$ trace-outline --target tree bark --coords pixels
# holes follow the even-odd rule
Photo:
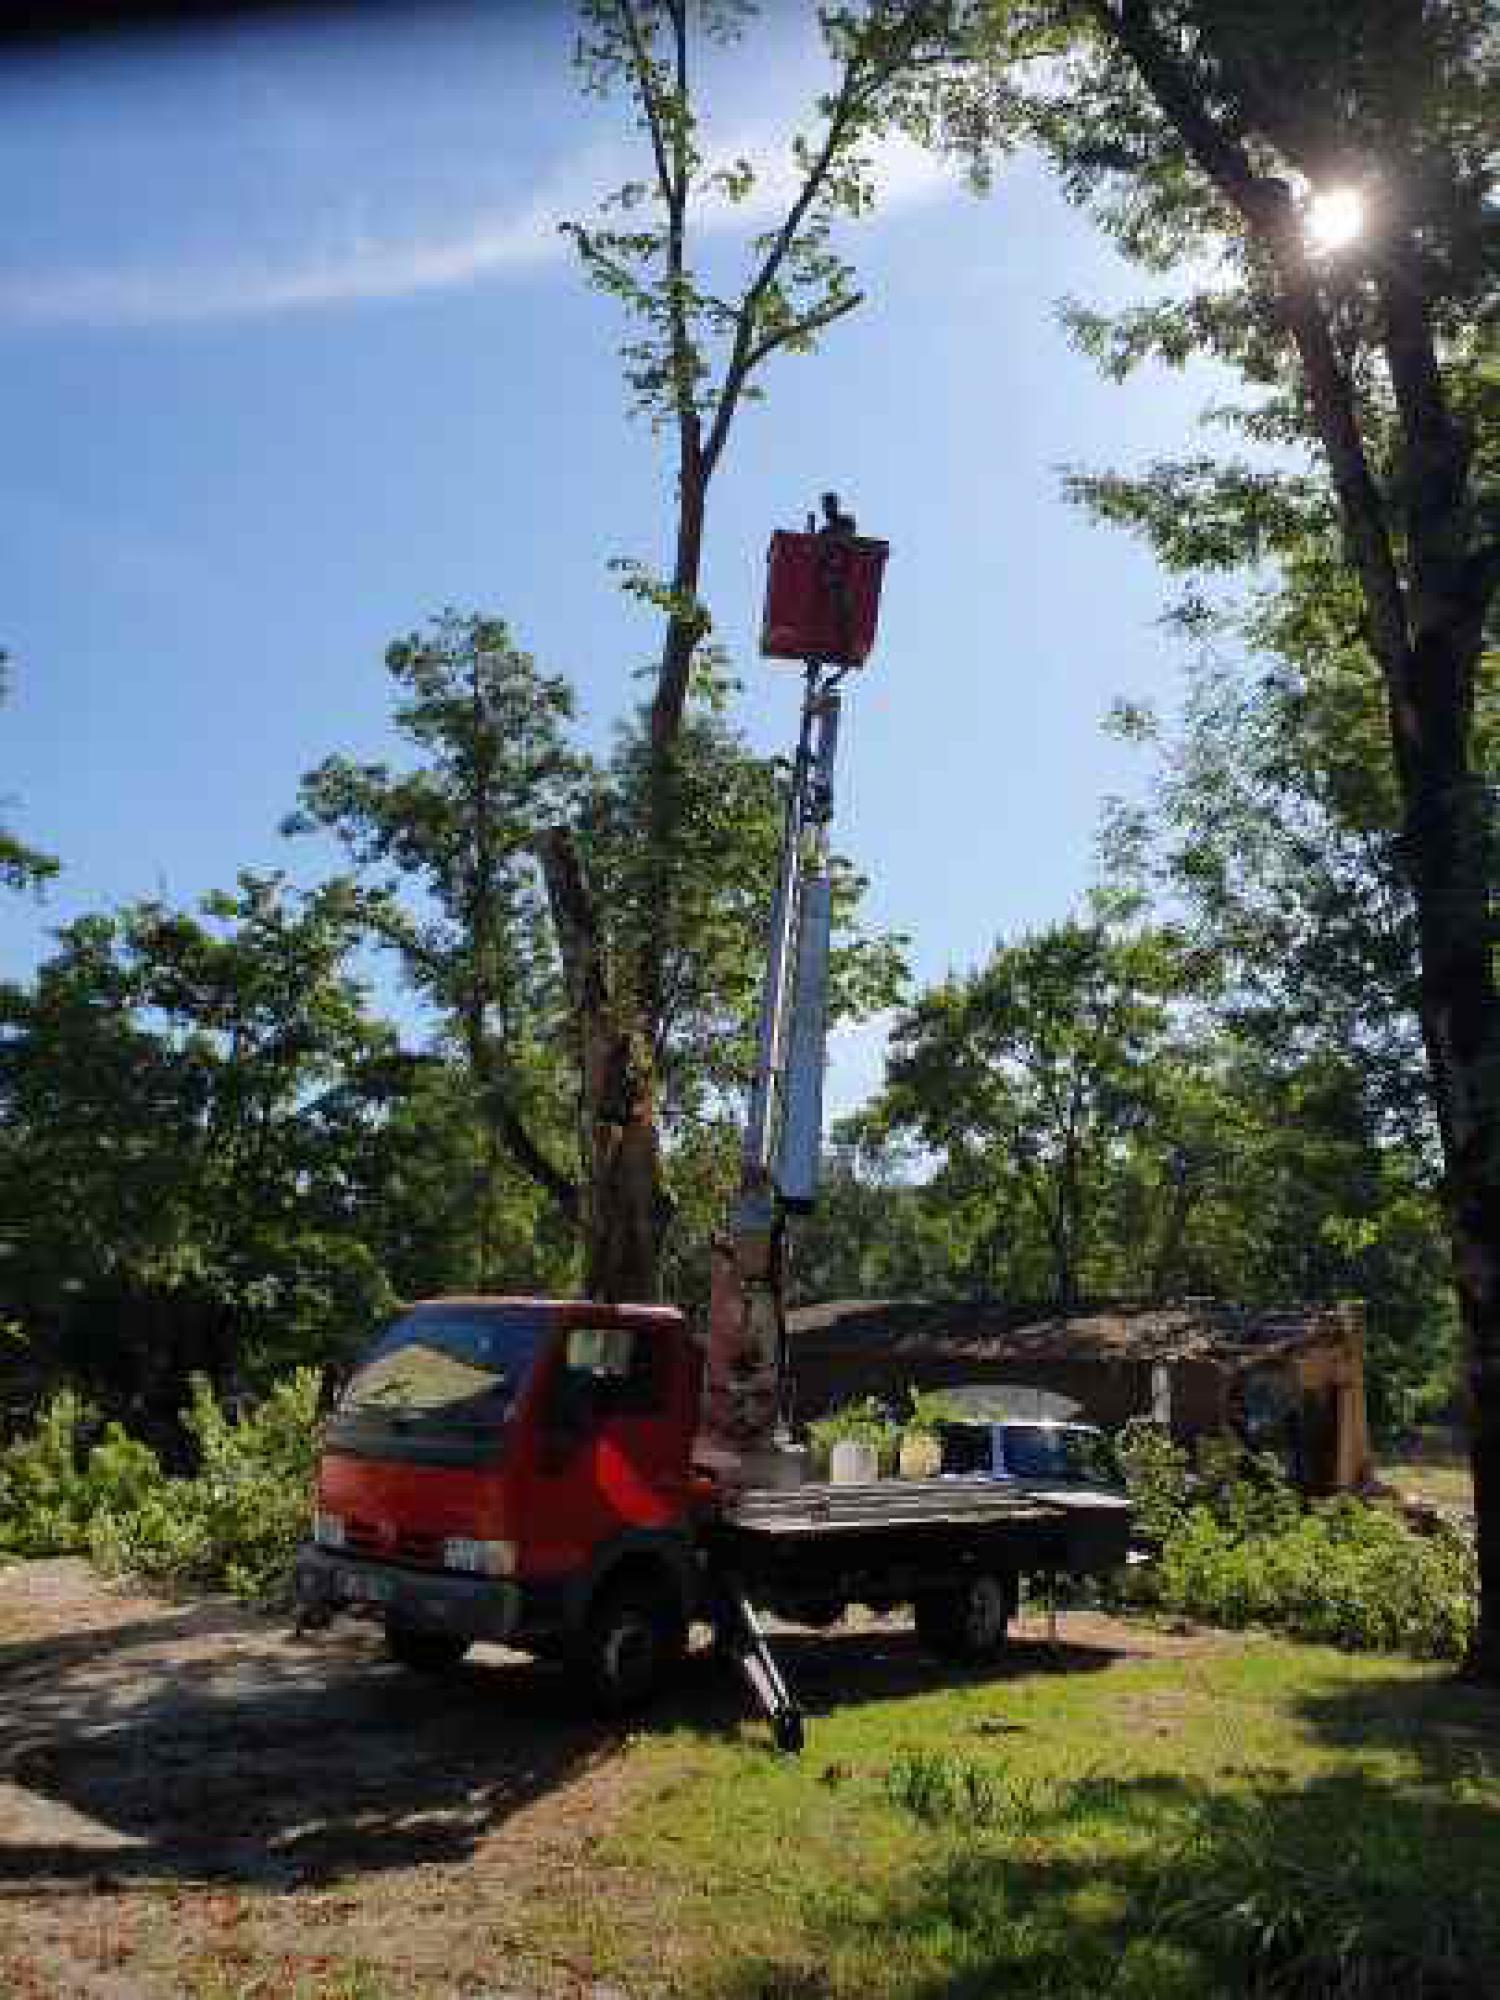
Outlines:
[[[1480,1578],[1480,1613],[1469,1665],[1478,1677],[1500,1685],[1500,998],[1494,980],[1487,799],[1470,766],[1464,682],[1474,662],[1456,656],[1450,633],[1431,625],[1413,645],[1417,727],[1404,792],[1407,860],[1417,915],[1421,1025],[1438,1118],[1444,1162],[1444,1196],[1468,1373],[1468,1407]]]
[[[1365,607],[1369,645],[1384,679],[1394,757],[1404,814],[1404,849],[1419,931],[1419,1014],[1445,1164],[1445,1197],[1455,1281],[1466,1345],[1480,1584],[1479,1616],[1469,1664],[1476,1676],[1500,1685],[1500,996],[1495,977],[1488,796],[1471,764],[1471,721],[1485,618],[1500,564],[1494,543],[1479,540],[1481,516],[1472,482],[1472,438],[1449,406],[1418,245],[1409,232],[1394,232],[1371,259],[1383,320],[1382,345],[1399,422],[1398,473],[1388,491],[1374,475],[1357,404],[1283,184],[1257,175],[1239,138],[1222,126],[1139,0],[1088,0],[1095,19],[1132,64],[1193,162],[1233,206],[1269,257],[1278,285],[1277,305],[1295,349]]]
[[[652,1302],[658,1297],[662,1201],[652,1055],[630,1014],[616,1003],[598,910],[570,831],[559,827],[543,837],[540,857],[579,1043],[581,1148],[586,1170],[582,1210],[585,1251],[585,1286],[589,1296],[611,1301]]]

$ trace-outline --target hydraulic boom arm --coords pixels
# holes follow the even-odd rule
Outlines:
[[[813,1208],[819,1178],[831,922],[829,838],[843,679],[848,667],[810,658],[806,663],[800,734],[791,774],[760,1010],[756,1065],[742,1149],[740,1180],[725,1234],[714,1246],[700,1459],[729,1483],[778,1483],[787,1459],[776,1447],[786,1376],[784,1287],[786,1215]],[[830,495],[824,502],[829,524],[818,536],[835,589],[844,571],[838,557],[854,528]]]

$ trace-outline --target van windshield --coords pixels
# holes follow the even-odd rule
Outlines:
[[[475,1305],[437,1305],[416,1307],[396,1320],[372,1345],[349,1379],[339,1403],[340,1416],[422,1417],[489,1427],[505,1420],[537,1351],[542,1333],[538,1316],[521,1309]]]
[[[1087,1428],[1010,1423],[1003,1427],[1003,1450],[1007,1470],[1018,1478],[1107,1481],[1109,1477],[1107,1454],[1101,1434]]]

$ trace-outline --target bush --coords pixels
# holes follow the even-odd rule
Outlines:
[[[307,1530],[317,1449],[318,1373],[304,1368],[278,1384],[251,1414],[232,1421],[217,1404],[205,1379],[196,1377],[184,1421],[198,1448],[199,1468],[189,1479],[162,1480],[119,1505],[100,1508],[91,1521],[87,1543],[93,1561],[107,1572],[128,1572],[160,1584],[221,1587],[255,1601],[281,1602],[289,1596],[292,1555]]]
[[[1191,1484],[1188,1453],[1173,1442],[1166,1428],[1146,1418],[1128,1420],[1114,1440],[1119,1468],[1131,1499],[1134,1532],[1140,1540],[1158,1547],[1184,1523],[1191,1504]]]
[[[1421,1537],[1378,1508],[1346,1498],[1313,1506],[1290,1527],[1245,1533],[1224,1524],[1205,1508],[1197,1508],[1163,1548],[1150,1593],[1160,1607],[1226,1626],[1265,1625],[1298,1637],[1377,1651],[1400,1651],[1420,1657],[1460,1658],[1472,1631],[1477,1580],[1473,1553],[1465,1539],[1452,1530]]]
[[[1386,1510],[1351,1497],[1307,1504],[1272,1464],[1223,1439],[1201,1447],[1196,1475],[1188,1473],[1186,1457],[1156,1426],[1138,1423],[1121,1434],[1120,1456],[1143,1538],[1157,1546],[1156,1559],[1132,1572],[1121,1588],[1127,1600],[1228,1627],[1265,1626],[1297,1637],[1359,1649],[1404,1652],[1418,1657],[1461,1658],[1467,1646],[1475,1616],[1477,1572],[1473,1549],[1460,1531],[1443,1528],[1419,1535]]]
[[[85,1455],[81,1434],[97,1425],[97,1415],[74,1391],[64,1390],[48,1401],[32,1434],[13,1441],[0,1455],[0,1551],[30,1558],[77,1553],[86,1548],[93,1519],[105,1508],[135,1505],[162,1482],[156,1454],[111,1422],[100,1439]]]
[[[86,1553],[106,1573],[133,1573],[156,1583],[224,1588],[252,1600],[280,1600],[288,1594],[292,1553],[306,1528],[317,1443],[318,1375],[304,1369],[278,1385],[252,1414],[233,1422],[218,1405],[206,1380],[195,1377],[185,1424],[197,1447],[198,1470],[189,1478],[167,1478],[152,1450],[112,1422],[85,1454],[81,1436],[98,1423],[95,1414],[73,1391],[61,1391],[42,1411],[34,1431],[0,1452],[0,1553],[28,1557]]]

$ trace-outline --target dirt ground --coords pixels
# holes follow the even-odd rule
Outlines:
[[[300,1641],[286,1627],[220,1601],[176,1605],[104,1584],[80,1562],[53,1561],[0,1569],[0,1995],[5,2000],[149,2000],[187,1994],[217,2000],[385,2000],[394,1995],[485,1995],[487,2000],[626,2000],[569,1948],[613,1898],[647,1895],[595,1851],[650,1771],[629,1737],[578,1717],[559,1675],[496,1648],[478,1648],[460,1673],[435,1683],[385,1663],[376,1634],[350,1625]],[[916,1690],[939,1673],[898,1630],[788,1638],[787,1664],[811,1708]],[[1085,1668],[1144,1653],[1195,1651],[1205,1643],[1073,1613],[1060,1658],[1036,1625],[1021,1633],[1008,1673],[1075,1661]],[[755,1731],[735,1683],[698,1658],[657,1726]]]

